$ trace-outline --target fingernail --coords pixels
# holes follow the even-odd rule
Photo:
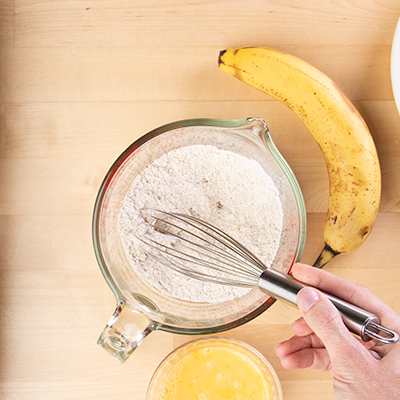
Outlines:
[[[302,310],[306,312],[309,311],[312,306],[320,299],[318,294],[313,288],[307,287],[308,288],[304,288],[298,293],[297,298],[297,302],[299,306]]]
[[[301,318],[300,318],[296,320],[291,324],[291,328],[292,328],[300,322]]]

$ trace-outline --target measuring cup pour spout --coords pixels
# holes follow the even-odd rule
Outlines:
[[[120,300],[115,311],[104,329],[97,342],[102,347],[119,361],[123,363],[127,360],[132,353],[152,331],[157,330],[158,323],[149,320],[145,315],[131,307],[124,300]]]

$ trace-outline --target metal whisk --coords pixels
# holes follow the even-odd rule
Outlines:
[[[177,213],[172,213],[156,210],[142,210],[142,216],[145,222],[136,236],[141,242],[143,250],[154,259],[165,266],[192,278],[223,285],[229,285],[252,288],[257,288],[273,297],[284,301],[297,307],[296,295],[305,286],[291,277],[268,267],[244,246],[220,229],[204,221],[189,215]],[[384,343],[393,343],[398,341],[399,335],[395,332],[380,325],[380,319],[375,315],[334,296],[324,293],[340,312],[344,322],[350,331],[358,335],[365,341],[375,339]]]

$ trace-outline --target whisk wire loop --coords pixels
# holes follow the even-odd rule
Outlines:
[[[260,274],[267,267],[234,239],[219,229],[207,223],[189,215],[177,214],[156,210],[144,210],[142,215],[144,220],[144,234],[134,236],[145,245],[144,249],[147,254],[160,263],[190,277],[219,284],[246,287],[257,287]],[[165,239],[173,239],[165,244]],[[211,269],[214,273],[210,274]]]
[[[171,216],[178,216],[182,218],[182,221],[207,234],[223,245],[231,250],[235,254],[240,254],[243,259],[247,260],[256,272],[260,274],[259,267],[263,271],[267,268],[259,259],[239,242],[225,232],[214,226],[193,216],[182,214],[177,214],[165,213]],[[207,232],[200,229],[198,226],[202,226],[202,227],[207,229]],[[186,219],[194,222],[194,225],[184,220]],[[215,232],[216,236],[209,233],[209,231]],[[258,268],[254,268],[255,264]]]
[[[153,239],[148,238],[147,242],[140,240],[159,253],[164,255],[164,259],[167,256],[173,257],[181,261],[193,263],[200,266],[212,268],[221,272],[229,273],[236,276],[243,278],[248,277],[248,272],[238,267],[234,271],[235,265],[227,262],[220,258],[216,258],[209,255],[196,250],[199,256],[194,256],[188,253],[189,252],[182,251],[171,246],[165,245]],[[192,250],[192,247],[186,245],[182,243],[179,246],[187,249]],[[172,234],[173,237],[179,237],[176,235]],[[208,258],[209,260],[205,259]]]
[[[161,227],[156,227],[156,231],[178,239],[181,247],[185,247],[195,251],[199,254],[209,258],[216,262],[227,265],[233,269],[226,272],[230,272],[239,270],[246,273],[245,277],[247,277],[249,273],[258,277],[260,273],[259,269],[254,268],[254,264],[250,263],[246,258],[240,258],[237,256],[237,252],[232,254],[225,251],[221,247],[199,235],[182,227],[172,223],[167,220],[154,217],[154,219],[170,226],[177,228],[180,234],[176,234],[169,230]],[[218,236],[213,235],[208,232],[201,230],[201,234],[205,234],[229,249],[233,252],[235,249],[226,242],[221,240]],[[197,230],[200,230],[200,228],[192,223],[188,222],[181,218],[179,219]],[[182,235],[183,232],[201,243],[188,239]],[[170,248],[168,249],[174,252],[178,252],[175,248]],[[204,261],[204,259],[195,257],[199,261]],[[187,256],[189,254],[182,252],[183,255]],[[184,243],[189,244],[189,246],[182,244]],[[210,254],[211,254],[217,257],[210,256]]]
[[[224,269],[217,265],[210,262],[206,262],[199,258],[190,256],[171,247],[162,245],[158,242],[151,239],[144,240],[143,238],[136,236],[142,243],[146,245],[146,253],[158,262],[173,270],[190,277],[207,282],[212,282],[225,285],[238,286],[252,288],[257,286],[257,280],[252,283],[243,281],[244,278],[248,280],[248,273],[236,273],[230,269],[226,268]],[[216,276],[200,272],[198,269],[192,269],[187,267],[187,262],[202,267],[212,269],[225,274],[229,274],[240,279],[230,279],[226,277]],[[173,255],[170,251],[174,253]]]

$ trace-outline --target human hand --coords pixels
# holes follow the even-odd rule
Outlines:
[[[317,290],[310,288],[304,288],[297,294],[297,302],[303,316],[292,324],[294,336],[276,346],[276,354],[281,360],[282,366],[288,369],[310,368],[326,371],[330,371],[333,376],[333,386],[335,400],[393,400],[399,398],[400,388],[400,342],[393,344],[381,344],[374,340],[364,342],[351,334],[344,324],[340,314],[327,297]],[[292,269],[292,274],[297,280],[331,294],[377,315],[381,321],[381,325],[400,333],[400,316],[384,302],[364,287],[323,270],[303,264],[295,264]]]

